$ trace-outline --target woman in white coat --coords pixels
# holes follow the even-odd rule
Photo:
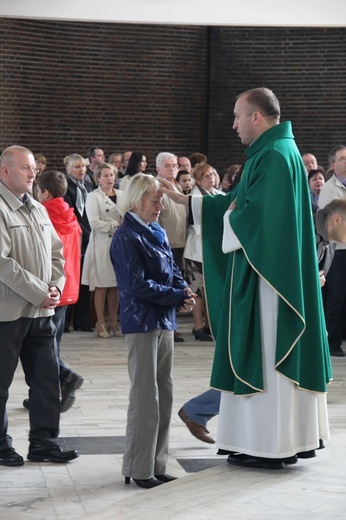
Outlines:
[[[111,333],[116,337],[122,335],[117,321],[118,303],[118,295],[117,284],[109,253],[112,237],[121,223],[121,216],[117,206],[120,191],[114,188],[114,183],[117,176],[117,168],[109,163],[102,163],[97,166],[94,173],[94,179],[98,186],[96,190],[88,194],[86,202],[86,211],[91,229],[90,240],[86,251],[82,275],[82,284],[89,285],[91,291],[95,291],[94,300],[97,321],[96,328],[98,336],[102,338],[109,338]],[[106,326],[105,313],[105,305],[107,301],[108,321]]]
[[[204,287],[202,259],[202,249],[201,226],[193,224],[188,226],[186,246],[184,252],[184,257],[186,260],[186,270],[190,279],[190,287],[193,292],[197,294],[196,304],[193,310],[194,327],[192,332],[197,340],[211,342],[213,339],[210,334],[207,312],[205,304]],[[226,195],[214,187],[215,179],[215,170],[208,164],[204,163],[196,164],[193,174],[195,184],[190,194],[194,196],[217,195]]]

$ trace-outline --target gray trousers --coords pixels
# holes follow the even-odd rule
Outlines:
[[[139,479],[148,479],[156,475],[165,474],[168,455],[169,435],[170,422],[172,413],[173,391],[172,371],[173,365],[173,350],[174,344],[173,331],[167,330],[155,330],[143,333],[126,334],[125,339],[128,350],[128,369],[131,386],[130,390],[126,434],[126,445],[122,471],[124,476]]]

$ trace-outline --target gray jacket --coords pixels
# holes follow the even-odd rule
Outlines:
[[[329,240],[325,222],[325,217],[323,209],[317,211],[315,218],[315,226],[316,242],[318,261],[319,269],[324,271],[324,275],[326,276],[329,270],[334,256],[335,250],[337,243]]]
[[[62,253],[62,244],[54,228],[44,207],[38,202],[30,197],[25,205],[0,181],[0,303],[1,307],[0,316],[0,321],[13,321],[21,317],[33,318],[53,315],[55,310],[41,309],[40,306],[47,295],[50,286],[56,286],[61,292],[65,284],[64,265],[64,259]]]

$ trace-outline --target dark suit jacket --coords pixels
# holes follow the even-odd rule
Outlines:
[[[84,256],[88,243],[91,230],[90,226],[85,209],[85,207],[82,217],[79,213],[76,208],[77,189],[77,185],[71,180],[70,176],[67,176],[68,189],[63,199],[69,204],[69,206],[74,208],[74,212],[76,216],[82,231],[82,250],[81,252]],[[87,183],[85,185],[87,192],[91,192],[92,188]]]

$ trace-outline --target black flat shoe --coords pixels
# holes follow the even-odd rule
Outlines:
[[[208,342],[212,342],[213,340],[213,338],[208,334],[207,333],[204,328],[202,328],[197,330],[193,329],[192,331],[196,340]]]
[[[79,456],[78,452],[74,450],[62,450],[58,444],[53,443],[46,445],[42,445],[34,443],[30,443],[28,457],[27,455],[28,460],[36,462],[46,462],[65,463],[69,461],[73,460]]]
[[[151,479],[136,479],[132,478],[132,479],[138,487],[145,489],[150,489],[160,485],[164,483],[163,482],[154,477],[149,478]],[[131,477],[125,477],[125,484],[130,484]]]
[[[177,480],[177,478],[167,474],[162,474],[164,475],[155,475],[155,478],[163,483],[167,483],[172,481]]]
[[[283,469],[284,465],[283,459],[274,459],[266,458],[251,456],[243,454],[235,454],[229,456],[227,460],[229,464],[243,467],[248,468],[258,468],[271,469],[276,470]]]
[[[6,466],[10,467],[17,466],[21,466],[24,464],[24,460],[22,456],[19,455],[11,446],[0,451],[0,466]]]

